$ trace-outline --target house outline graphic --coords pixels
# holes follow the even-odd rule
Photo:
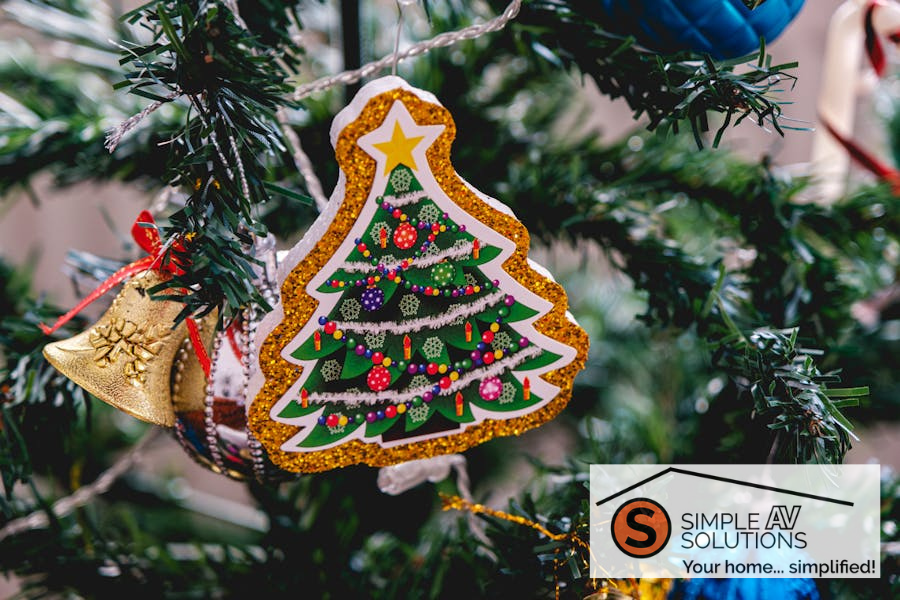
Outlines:
[[[828,502],[852,507],[855,503],[847,501],[781,488],[752,483],[724,477],[673,467],[669,467],[656,474],[646,478],[630,486],[596,502],[595,505],[599,506],[642,485],[669,473],[673,473],[720,481],[753,488]]]

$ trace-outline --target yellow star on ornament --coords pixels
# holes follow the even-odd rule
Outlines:
[[[415,161],[412,155],[412,151],[426,136],[406,137],[401,127],[399,122],[395,122],[392,137],[389,141],[371,144],[377,149],[387,156],[385,175],[389,174],[398,165],[403,164],[414,170],[418,170]]]

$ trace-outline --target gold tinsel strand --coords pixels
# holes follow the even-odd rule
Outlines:
[[[521,516],[490,508],[486,506],[466,500],[458,496],[440,494],[443,510],[457,510],[477,514],[484,514],[522,526],[531,528],[554,541],[570,544],[583,550],[588,556],[591,552],[590,547],[575,531],[565,533],[554,533],[541,524]],[[671,586],[672,580],[643,578],[645,579],[591,579],[591,584],[595,591],[587,597],[591,600],[601,600],[607,598],[610,590],[610,585],[619,592],[644,600],[664,600]],[[554,579],[556,600],[560,597],[560,587],[557,572],[563,561],[557,558],[554,562]],[[581,559],[584,567],[589,568],[589,562],[582,555]],[[558,555],[563,549],[559,548],[554,551]]]

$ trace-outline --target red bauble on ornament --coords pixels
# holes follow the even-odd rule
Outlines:
[[[404,222],[399,225],[395,231],[393,237],[394,244],[399,248],[405,250],[413,247],[417,240],[417,232],[416,228],[408,223]]]
[[[367,384],[370,389],[377,392],[387,389],[391,382],[391,378],[389,370],[382,366],[374,366],[369,372],[367,378]]]

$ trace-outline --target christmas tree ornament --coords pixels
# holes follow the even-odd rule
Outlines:
[[[151,300],[149,290],[164,281],[164,275],[154,270],[149,270],[130,279],[105,313],[91,328],[71,338],[46,345],[43,352],[48,361],[60,372],[99,399],[139,419],[169,428],[176,422],[170,390],[170,371],[181,342],[188,337],[187,324],[183,322],[173,329],[174,321],[184,306],[180,302]]]
[[[451,115],[431,94],[414,88],[395,76],[368,83],[334,121],[331,134],[341,172],[332,200],[302,241],[287,254],[279,273],[282,303],[259,324],[259,373],[252,387],[259,390],[249,410],[249,426],[276,465],[290,472],[316,472],[359,463],[381,466],[458,452],[496,437],[519,434],[554,418],[570,399],[573,378],[584,366],[589,342],[585,333],[566,313],[566,294],[543,269],[528,260],[529,233],[504,205],[472,188],[453,170],[449,150],[457,132]]]
[[[804,0],[769,0],[754,7],[748,6],[746,0],[601,0],[601,8],[609,17],[607,28],[612,33],[634,36],[641,45],[660,52],[690,51],[707,53],[718,59],[739,57],[757,51],[762,37],[768,44],[775,40],[800,11]]]

